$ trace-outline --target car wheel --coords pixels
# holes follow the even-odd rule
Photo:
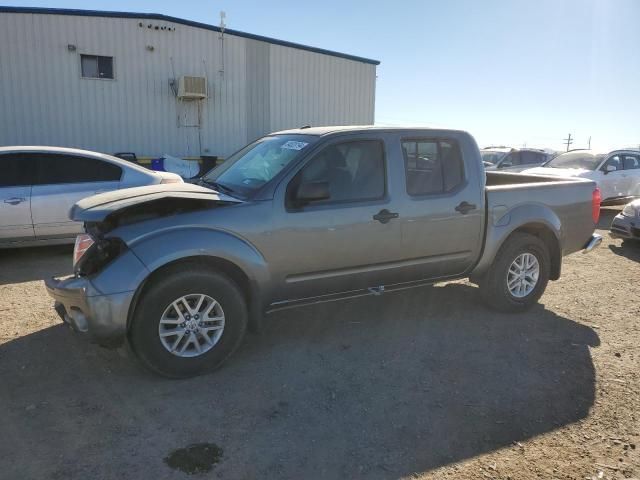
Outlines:
[[[131,348],[143,365],[153,371],[167,377],[184,378],[203,374],[220,366],[239,346],[245,334],[248,316],[245,298],[236,284],[224,274],[192,265],[187,267],[183,264],[163,272],[162,277],[154,280],[146,287],[136,307],[128,335]]]
[[[547,286],[550,273],[550,256],[546,245],[536,236],[524,233],[517,233],[512,235],[507,239],[498,252],[491,267],[479,283],[481,295],[486,304],[497,310],[507,312],[514,312],[526,310],[539,300]]]

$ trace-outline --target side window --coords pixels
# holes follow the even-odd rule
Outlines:
[[[524,152],[520,152],[521,158],[521,164],[523,165],[527,165],[541,163],[540,156],[541,155],[536,152],[528,151],[522,151]]]
[[[292,181],[293,184],[324,182],[328,183],[330,195],[329,199],[318,203],[346,202],[368,200],[382,198],[385,193],[385,168],[383,142],[375,140],[366,140],[364,141],[354,141],[328,146],[317,154],[305,165]]]
[[[119,181],[122,174],[122,169],[118,166],[101,160],[85,157],[78,157],[70,155],[56,154],[42,154],[38,156],[38,167],[34,184],[42,185],[47,184],[58,184],[113,181]]]
[[[626,170],[640,169],[640,155],[632,155],[626,154],[624,155],[623,156],[623,168]]]
[[[521,165],[521,153],[519,152],[510,152],[500,166],[503,168],[507,168],[510,166],[517,166]]]
[[[621,156],[616,155],[612,157],[606,162],[605,168],[614,167],[614,170],[622,170],[622,161],[620,157]]]
[[[420,195],[439,194],[452,191],[464,181],[464,170],[461,152],[457,142],[450,140],[428,139],[420,140],[403,140],[402,149],[405,162],[407,194],[419,196]]]
[[[35,170],[33,156],[26,154],[4,154],[0,156],[0,188],[5,187],[28,186],[32,185],[32,174]]]

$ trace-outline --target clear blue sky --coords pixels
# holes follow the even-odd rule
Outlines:
[[[376,123],[440,125],[470,130],[481,144],[498,143],[562,148],[561,141],[570,132],[576,137],[576,146],[585,145],[590,134],[596,147],[640,146],[640,0],[453,0],[361,1],[327,0],[320,2],[291,1],[201,0],[108,0],[6,1],[10,5],[154,12],[215,24],[219,23],[219,10],[225,10],[230,28],[372,58],[379,59],[376,104]]]

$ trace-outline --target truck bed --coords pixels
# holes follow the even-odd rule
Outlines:
[[[486,172],[485,195],[485,202],[487,217],[485,247],[484,255],[476,269],[479,273],[489,266],[488,259],[493,259],[497,248],[516,226],[524,224],[545,227],[552,231],[559,232],[560,255],[564,255],[581,250],[592,235],[594,224],[584,220],[592,218],[592,196],[596,183],[588,179],[550,177],[517,173]]]

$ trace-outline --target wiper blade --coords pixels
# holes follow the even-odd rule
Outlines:
[[[226,193],[235,193],[235,190],[230,187],[227,186],[217,182],[209,181],[203,178],[201,178],[201,182],[202,182],[218,190],[220,190]]]

